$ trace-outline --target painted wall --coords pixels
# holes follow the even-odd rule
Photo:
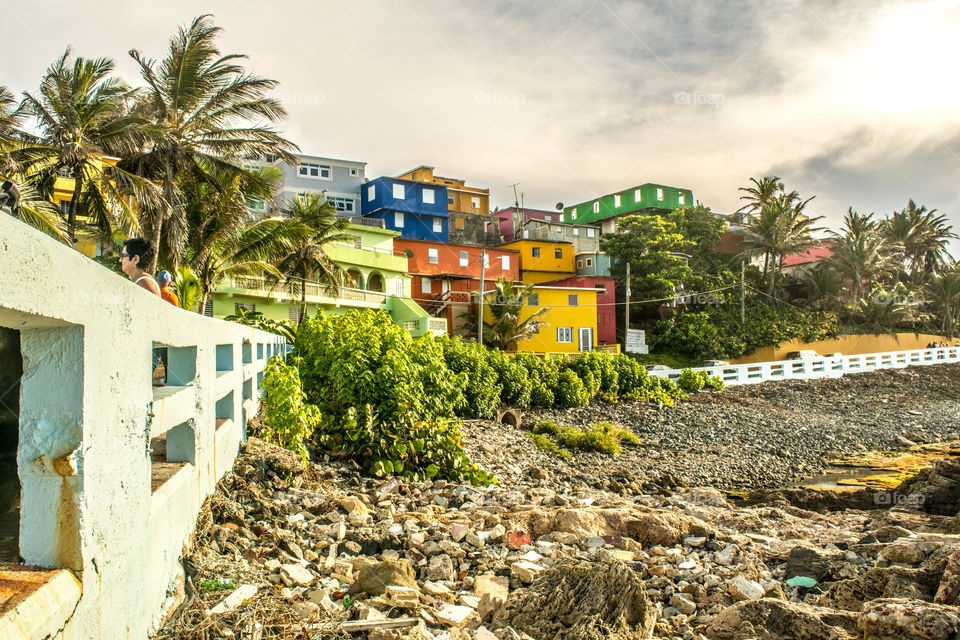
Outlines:
[[[587,252],[576,254],[576,271],[577,275],[585,275],[610,276],[611,260],[608,255],[603,252]]]
[[[433,167],[423,165],[397,176],[399,179],[441,185],[447,188],[446,198],[449,212],[470,213],[489,215],[490,211],[489,202],[489,188],[468,187],[462,179],[436,176]]]
[[[575,248],[571,243],[537,240],[519,240],[504,244],[500,247],[520,250],[520,268],[525,282],[543,282],[569,275],[575,275]],[[559,249],[560,255],[556,257]]]
[[[490,214],[500,219],[501,236],[504,242],[509,242],[518,239],[524,223],[529,220],[562,221],[564,215],[559,211],[509,207]]]
[[[521,235],[522,239],[536,239],[568,242],[573,244],[576,253],[591,251],[599,251],[600,231],[598,227],[586,225],[571,225],[559,222],[550,222],[538,220],[530,220],[525,223]]]
[[[279,351],[280,337],[236,324],[211,319],[179,309],[9,216],[0,216],[0,325],[20,331],[24,370],[20,398],[18,469],[22,488],[20,545],[26,564],[73,569],[83,583],[82,595],[64,632],[63,637],[145,639],[158,618],[168,589],[182,574],[178,559],[193,530],[202,500],[214,491],[217,480],[229,469],[240,445],[246,418],[255,412],[259,374],[269,356]],[[150,435],[175,426],[192,459],[154,492],[151,486]],[[156,389],[151,386],[152,348],[159,345],[170,347],[170,379],[180,378],[181,387]]]
[[[550,308],[544,317],[546,324],[531,339],[522,341],[518,345],[518,351],[531,351],[539,353],[580,353],[579,342],[580,328],[589,328],[592,335],[592,349],[597,346],[597,324],[596,309],[597,293],[596,289],[576,289],[556,287],[535,287],[534,292],[538,298],[536,302],[523,307],[520,315],[521,319],[526,319],[539,308],[544,307]],[[558,340],[558,327],[567,327],[571,329],[572,342],[562,342]],[[484,316],[488,323],[494,317],[486,305]],[[569,295],[577,295],[577,306],[570,306]],[[493,300],[488,288],[487,301]]]
[[[342,160],[319,156],[301,154],[296,156],[297,164],[291,165],[278,161],[267,164],[280,170],[283,176],[273,208],[277,210],[282,205],[282,201],[294,199],[299,193],[326,191],[327,198],[336,199],[336,206],[342,215],[360,216],[360,190],[365,178],[366,163],[357,161]],[[329,168],[329,177],[320,177],[302,176],[299,171],[300,163],[309,163]],[[352,202],[352,208],[347,207],[345,200]]]
[[[940,343],[947,342],[945,337],[927,334],[899,333],[895,335],[885,334],[848,335],[833,339],[806,343],[799,340],[780,342],[779,349],[775,346],[762,347],[751,354],[734,360],[730,360],[731,364],[741,364],[784,360],[788,353],[799,350],[815,350],[820,356],[832,353],[840,353],[844,355],[851,355],[921,349],[934,342]],[[951,347],[960,341],[955,340],[950,342]]]
[[[502,241],[500,234],[500,220],[489,215],[457,212],[449,212],[449,242],[459,244],[471,244],[492,246],[499,245]]]
[[[611,345],[616,343],[616,326],[618,310],[615,298],[615,284],[613,278],[598,276],[578,276],[567,278],[551,282],[553,286],[583,288],[592,288],[597,290],[597,303],[595,308],[597,331],[597,342],[601,345]]]
[[[588,223],[613,217],[644,211],[671,210],[695,204],[692,190],[651,183],[647,183],[642,185],[607,195],[564,208],[564,221],[570,223]],[[660,190],[662,197],[658,197],[658,190]],[[619,207],[616,201],[619,196]]]

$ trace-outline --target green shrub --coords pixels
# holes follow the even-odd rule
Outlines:
[[[551,436],[559,446],[589,451],[596,451],[616,455],[623,453],[620,445],[623,441],[633,444],[640,444],[639,440],[632,432],[607,422],[594,423],[588,429],[581,429],[570,426],[561,426],[549,420],[544,420],[534,426],[532,438]]]
[[[501,400],[503,405],[525,409],[530,407],[532,386],[529,375],[525,367],[506,355],[497,348],[489,352],[488,361],[498,377],[498,381],[502,388]]]
[[[310,458],[306,445],[320,421],[320,411],[314,406],[306,403],[298,370],[293,366],[287,364],[277,355],[270,359],[265,369],[262,383],[264,415],[262,436],[264,440],[271,442],[297,453],[305,462]]]
[[[564,407],[584,406],[588,404],[591,396],[589,390],[573,370],[569,369],[565,369],[560,374],[554,392],[555,404]]]
[[[690,369],[684,369],[681,373],[678,380],[678,384],[680,388],[687,392],[699,392],[704,386],[707,375],[703,372]]]
[[[541,358],[529,352],[519,352],[515,357],[515,362],[526,370],[531,386],[531,393],[530,402],[531,406],[548,408],[553,406],[555,402],[554,390],[559,380],[559,369],[556,360]]]
[[[498,374],[488,361],[488,350],[473,340],[465,340],[459,337],[440,338],[447,367],[455,374],[463,374],[465,378],[463,389],[465,403],[456,413],[462,417],[479,418],[492,418],[496,416],[496,410],[500,406],[502,388],[498,381]]]
[[[705,386],[710,389],[719,390],[725,388],[725,383],[721,377],[717,376],[707,376],[705,382]]]
[[[300,372],[307,399],[318,406],[323,416],[318,439],[331,453],[357,459],[365,470],[376,475],[396,473],[410,479],[435,477],[456,481],[465,479],[478,484],[487,484],[494,479],[470,462],[463,451],[458,421],[453,416],[467,404],[463,391],[468,375],[453,372],[447,367],[441,342],[428,334],[415,341],[382,310],[361,312],[352,311],[340,316],[327,316],[322,313],[299,324],[294,354],[300,358]]]
[[[618,384],[618,391],[620,395],[633,393],[646,387],[648,376],[646,369],[640,363],[624,354],[619,354],[612,359],[612,365],[616,371]]]
[[[590,393],[591,397],[602,391],[606,393],[614,394],[618,393],[618,372],[613,362],[613,357],[604,352],[590,351],[580,355],[568,362],[567,367],[576,372]]]

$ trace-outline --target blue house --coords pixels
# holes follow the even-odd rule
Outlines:
[[[361,186],[361,213],[363,217],[383,220],[386,228],[401,232],[401,237],[415,239],[448,242],[449,235],[448,198],[446,187],[440,185],[410,181],[387,177],[379,177]]]

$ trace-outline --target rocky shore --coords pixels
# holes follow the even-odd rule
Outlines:
[[[902,437],[917,443],[949,441],[960,438],[960,365],[946,364],[850,375],[843,378],[812,381],[784,381],[728,388],[716,393],[700,393],[674,407],[658,407],[640,403],[596,404],[573,409],[529,412],[523,416],[526,427],[546,418],[580,427],[599,420],[615,422],[637,433],[645,444],[628,449],[614,461],[587,455],[555,468],[569,478],[595,478],[598,465],[613,473],[641,471],[648,475],[671,474],[694,486],[711,486],[721,489],[781,488],[823,472],[831,458],[862,451],[903,448]],[[487,425],[472,425],[466,431],[480,442],[486,437]],[[508,446],[528,448],[517,439],[503,437],[512,441]],[[479,457],[483,462],[496,463],[481,451]]]
[[[752,491],[749,499],[734,506],[720,491],[703,483],[755,489],[743,476],[770,485],[779,477],[816,470],[828,453],[889,446],[900,436],[934,440],[955,435],[958,367],[928,367],[881,375],[863,374],[838,381],[746,387],[698,397],[688,405],[667,409],[621,404],[527,416],[528,422],[549,416],[573,424],[608,418],[635,430],[647,443],[616,456],[576,452],[569,461],[537,449],[523,430],[481,421],[465,424],[464,445],[473,460],[497,475],[501,484],[489,488],[364,476],[352,462],[329,460],[304,466],[294,454],[252,438],[203,510],[184,567],[188,580],[169,599],[168,616],[157,637],[185,640],[223,638],[289,639],[324,638],[506,640],[528,639],[813,640],[960,639],[960,460],[944,459],[889,493],[867,490],[840,493],[792,489]],[[769,454],[769,446],[790,446],[808,461],[749,476],[762,459],[795,460]]]

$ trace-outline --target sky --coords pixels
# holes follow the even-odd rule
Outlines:
[[[490,189],[492,206],[512,206],[515,182],[526,206],[551,209],[561,202],[570,205],[647,182],[691,188],[697,200],[724,214],[739,208],[738,191],[751,177],[774,174],[804,197],[816,196],[807,210],[835,228],[849,208],[881,215],[903,208],[909,198],[941,212],[960,232],[960,37],[960,2],[819,1],[645,2],[538,0],[525,2],[295,1],[269,4],[242,0],[99,3],[6,0],[0,28],[0,81],[15,91],[35,91],[45,69],[69,44],[78,56],[114,58],[118,73],[134,86],[139,80],[129,49],[160,59],[175,29],[202,13],[212,13],[222,31],[222,52],[247,54],[247,70],[281,82],[274,95],[285,102],[290,116],[278,127],[306,153],[367,162],[367,176],[396,175],[423,163],[436,167],[436,173]]]

